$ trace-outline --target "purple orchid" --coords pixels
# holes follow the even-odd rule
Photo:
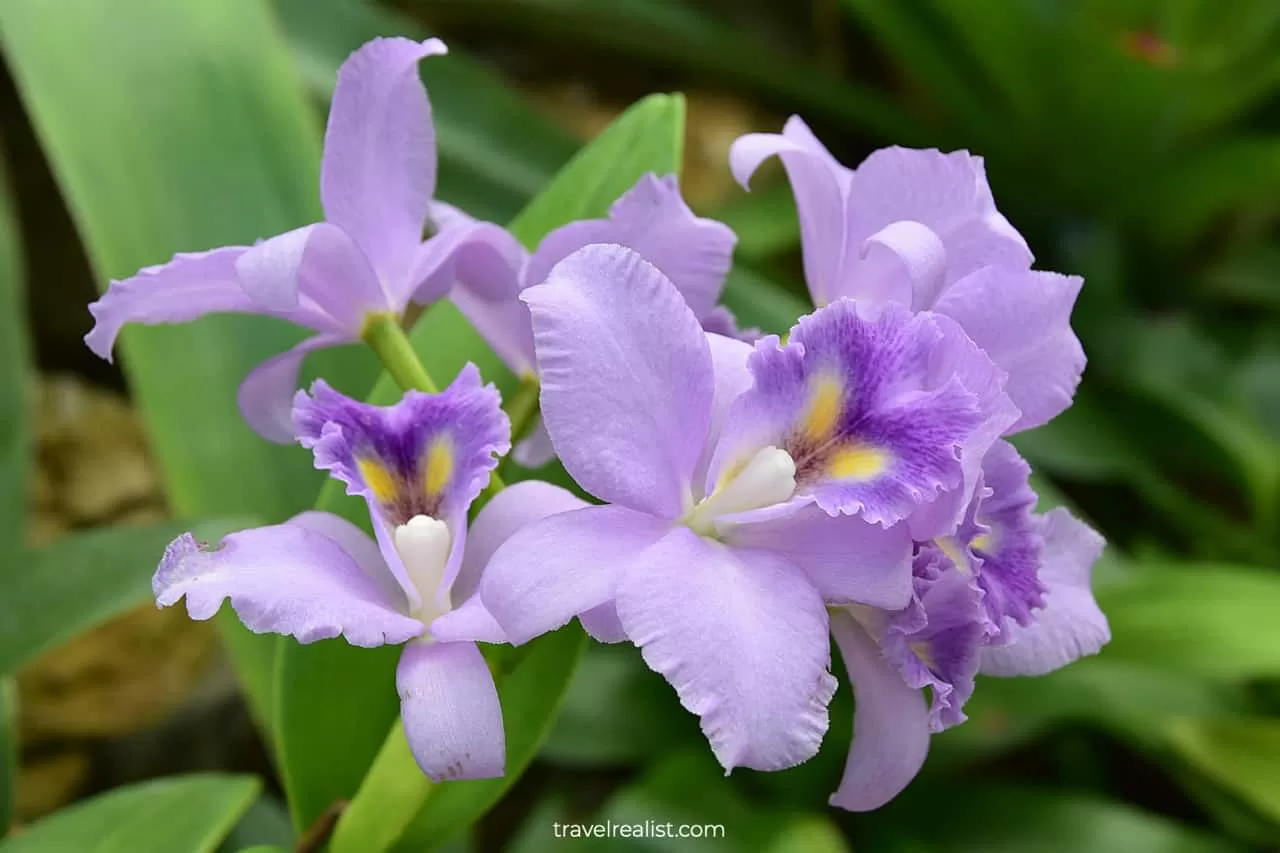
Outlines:
[[[483,300],[472,290],[458,289],[451,299],[517,375],[536,377],[534,336],[529,308],[516,296],[521,290],[544,282],[555,265],[575,251],[592,243],[614,243],[633,249],[656,267],[675,285],[705,330],[752,340],[759,332],[738,330],[733,315],[718,303],[732,260],[737,237],[725,224],[696,216],[683,200],[675,175],[659,177],[649,172],[612,205],[607,218],[576,221],[547,234],[533,254],[504,255],[518,261],[506,271],[509,278],[504,288],[513,295],[504,301]],[[540,467],[555,456],[544,428],[539,422],[526,439],[517,445],[513,458],[525,467]],[[465,214],[457,213],[459,224],[467,221]]]
[[[451,209],[433,201],[436,178],[436,150],[431,108],[417,68],[421,59],[447,52],[442,41],[389,38],[372,40],[354,53],[340,68],[326,130],[320,189],[326,220],[247,246],[232,246],[194,254],[180,254],[167,264],[143,269],[132,278],[113,282],[108,292],[89,308],[96,321],[85,342],[98,355],[109,360],[118,331],[127,323],[175,323],[224,312],[262,314],[283,319],[319,333],[253,370],[239,389],[238,402],[246,421],[264,437],[281,442],[293,441],[289,407],[304,356],[319,349],[359,341],[372,316],[401,317],[410,303],[428,304],[444,297],[457,278],[469,282],[477,300],[506,298],[501,279],[485,278],[484,269],[505,264],[515,242],[499,226],[450,218]],[[437,226],[446,218],[455,224],[423,242],[424,225]]]
[[[186,533],[170,545],[152,583],[158,604],[167,607],[185,596],[191,618],[210,619],[227,598],[250,630],[290,635],[304,643],[339,636],[361,648],[405,643],[396,676],[408,744],[424,773],[436,780],[501,776],[506,762],[502,717],[494,682],[475,642],[505,642],[504,633],[475,596],[482,568],[498,545],[522,524],[566,507],[552,499],[529,502],[509,493],[499,494],[478,516],[468,535],[467,512],[509,444],[509,425],[494,387],[481,385],[478,370],[469,364],[449,388],[434,396],[409,390],[398,404],[384,408],[354,402],[317,381],[311,396],[299,391],[293,413],[300,441],[314,452],[317,467],[327,470],[368,503],[377,541],[346,520],[324,512],[306,512],[283,524],[230,534],[211,550]]]
[[[779,155],[790,179],[800,219],[805,273],[812,298],[819,307],[844,297],[873,302],[898,304],[915,311],[929,310],[953,318],[1008,376],[1006,390],[1022,415],[1005,430],[1009,434],[1044,424],[1069,406],[1085,365],[1084,353],[1070,326],[1070,314],[1081,287],[1081,278],[1031,270],[1032,256],[1025,242],[996,208],[981,159],[962,152],[889,148],[873,152],[856,170],[845,167],[834,158],[799,117],[791,117],[780,134],[747,134],[731,147],[730,162],[735,177],[745,188],[762,161]]]
[[[1091,568],[1103,549],[1103,540],[1062,508],[1041,516],[1034,515],[1035,496],[1028,484],[1029,468],[1008,443],[998,442],[983,460],[983,486],[974,497],[956,534],[917,544],[913,566],[914,588],[911,604],[898,611],[853,606],[832,610],[831,625],[856,693],[854,739],[841,785],[830,802],[856,812],[877,808],[896,796],[918,772],[927,754],[930,734],[964,721],[963,707],[979,673],[1003,676],[1044,674],[1097,651],[1110,639],[1108,625],[1090,590]],[[932,697],[927,703],[922,690],[927,687]]]
[[[722,766],[775,770],[808,759],[823,734],[830,691],[827,603],[898,612],[912,601],[911,534],[903,520],[914,507],[961,483],[962,450],[985,451],[971,439],[992,432],[988,422],[1017,416],[998,387],[1003,376],[951,320],[892,308],[870,313],[845,300],[801,321],[783,348],[775,337],[750,345],[704,331],[680,294],[662,273],[624,246],[594,245],[572,254],[521,296],[531,309],[546,426],[564,467],[585,490],[608,504],[559,513],[521,529],[495,551],[480,585],[481,602],[517,645],[578,617],[588,632],[604,642],[633,641],[649,666],[670,680],[685,707],[701,717],[703,730]]]

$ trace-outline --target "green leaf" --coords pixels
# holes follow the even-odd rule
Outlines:
[[[643,762],[683,742],[696,742],[700,735],[695,718],[680,706],[675,694],[662,678],[645,666],[636,648],[628,644],[610,645],[590,645],[567,690],[562,710],[540,754],[541,759],[568,765],[614,765]]]
[[[0,678],[0,838],[5,835],[13,819],[16,804],[18,773],[19,746],[17,723],[17,688],[11,677]]]
[[[19,546],[24,536],[27,476],[29,463],[28,383],[29,379],[22,276],[23,268],[18,232],[10,198],[9,183],[3,169],[4,151],[0,145],[0,580],[6,574],[6,552]]]
[[[950,853],[1076,853],[1087,850],[1096,853],[1229,853],[1242,850],[1234,844],[1175,822],[1119,803],[1079,794],[980,784],[955,785],[954,781],[942,788],[918,785],[867,820],[900,844],[915,842],[923,850],[945,850]],[[928,820],[920,820],[920,814],[928,814]]]
[[[398,649],[357,650],[335,641],[302,646],[288,639],[281,640],[275,682],[278,761],[295,826],[305,829],[336,799],[354,797],[399,711],[394,683]],[[572,160],[511,227],[530,248],[553,229],[577,218],[604,216],[612,202],[646,172],[669,173],[679,171],[685,101],[678,95],[653,95],[630,108]],[[486,377],[508,391],[515,380],[453,306],[443,302],[432,308],[415,326],[410,341],[439,385],[445,386],[468,360],[476,363]],[[544,716],[525,719],[531,738],[528,756],[520,755],[512,738],[513,712],[508,709],[508,779],[514,779],[539,745],[577,660],[573,657],[537,665],[543,669],[541,681],[527,682],[525,689],[548,696],[521,696],[500,683],[500,694],[518,703],[531,702]],[[492,791],[503,791],[508,781],[502,780],[479,787],[450,785],[432,795],[431,804],[443,799],[459,812],[475,808]],[[347,497],[333,483],[323,491],[318,507],[341,514],[367,528],[367,512],[362,502]],[[384,374],[369,399],[382,404],[399,398],[399,391]],[[450,814],[446,809],[436,823],[426,822],[424,832],[440,833]],[[448,794],[460,786],[471,794]],[[542,661],[531,652],[529,660]]]
[[[679,172],[683,150],[685,122],[685,101],[681,94],[653,94],[636,103],[616,119],[594,140],[580,151],[511,223],[510,230],[531,251],[550,231],[575,220],[605,216],[613,202],[631,187],[645,173],[670,174]]]
[[[288,815],[283,806],[269,795],[264,794],[254,801],[219,847],[218,853],[235,853],[253,845],[278,845],[282,848],[291,848],[297,839]]]
[[[1145,563],[1126,581],[1097,591],[1099,603],[1109,619],[1113,640],[1102,652],[1110,661],[1129,661],[1159,669],[1197,675],[1221,681],[1280,676],[1280,621],[1274,617],[1280,610],[1280,575],[1265,570],[1213,565]]]
[[[788,332],[798,317],[814,310],[808,300],[783,289],[756,272],[746,263],[736,262],[728,277],[722,302],[734,313],[741,328],[757,327],[766,332],[782,335]]]
[[[307,103],[288,52],[264,4],[256,0],[193,0],[182,2],[68,0],[53,6],[39,0],[14,0],[0,5],[0,44],[101,287],[144,266],[167,262],[174,254],[254,241],[318,220],[319,123]],[[301,447],[272,445],[251,433],[233,402],[238,384],[254,366],[300,341],[304,332],[267,317],[221,316],[179,326],[130,327],[122,337],[124,360],[130,385],[161,468],[171,505],[182,518],[247,512],[275,522],[311,505],[321,477]],[[259,720],[269,719],[270,700],[251,673],[269,667],[275,640],[253,637],[226,618],[221,623],[237,634],[232,648]],[[312,358],[335,387],[366,389],[374,378],[373,361],[356,347]]]
[[[212,853],[253,801],[260,784],[252,777],[192,775],[162,779],[118,789],[62,810],[26,828],[23,833],[0,842],[0,853],[62,853]]]
[[[151,579],[167,544],[184,531],[191,530],[200,540],[215,541],[224,534],[249,525],[246,519],[228,519],[193,525],[174,522],[144,527],[112,527],[69,534],[47,547],[26,553],[0,598],[0,674],[14,672],[47,649],[151,598]]]
[[[1176,751],[1193,766],[1280,826],[1280,740],[1280,719],[1182,719],[1169,722],[1168,735]]]

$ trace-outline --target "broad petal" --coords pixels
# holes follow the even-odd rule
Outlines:
[[[588,503],[565,489],[545,482],[530,480],[512,484],[499,492],[481,510],[470,527],[468,543],[460,570],[453,586],[455,600],[466,600],[477,590],[482,573],[497,550],[518,531],[546,517],[588,507]]]
[[[1058,507],[1043,517],[1045,544],[1040,578],[1046,588],[1044,609],[1032,614],[1032,623],[1026,627],[1015,624],[1007,626],[1008,644],[983,649],[981,673],[999,676],[1041,675],[1057,669],[1083,656],[1097,653],[1110,639],[1110,630],[1105,616],[1098,606],[1090,587],[1092,567],[1102,552],[1106,542],[1099,535],[1064,509]]]
[[[556,266],[546,283],[526,289],[522,295],[532,311],[541,389],[541,412],[560,459],[579,485],[602,500],[673,520],[684,511],[696,465],[707,442],[715,380],[708,344],[698,322],[671,282],[633,251],[617,246],[598,245],[582,248]]]
[[[830,800],[831,805],[853,811],[869,811],[879,808],[902,792],[923,766],[929,748],[930,732],[928,707],[922,691],[909,687],[899,672],[885,659],[876,643],[846,610],[836,610],[831,613],[831,628],[842,655],[855,694],[854,737],[840,786]]]
[[[465,641],[495,643],[507,643],[507,638],[505,632],[483,605],[477,593],[472,595],[448,612],[436,618],[429,626],[429,634],[434,640],[442,642],[454,642]]]
[[[555,264],[576,250],[592,243],[614,243],[633,249],[671,281],[699,320],[711,313],[717,303],[730,267],[737,238],[733,231],[722,223],[696,216],[681,197],[677,179],[673,174],[660,178],[649,172],[612,205],[607,219],[587,220],[572,223],[548,234],[531,258],[526,275],[527,284],[543,283]]]
[[[437,158],[431,107],[419,74],[418,62],[425,57],[447,53],[444,43],[434,38],[420,43],[401,38],[378,38],[365,44],[341,65],[329,113],[321,177],[321,197],[327,220],[344,229],[359,245],[383,281],[398,281],[406,276],[419,242],[435,186]]]
[[[735,179],[746,189],[751,177],[763,161],[773,156],[779,156],[787,172],[796,202],[801,229],[805,275],[813,301],[820,307],[837,297],[847,262],[846,197],[853,173],[835,160],[798,116],[792,116],[786,123],[781,134],[752,133],[742,136],[733,143],[730,150],[730,166]]]
[[[849,238],[855,246],[893,222],[910,221],[922,224],[939,236],[946,250],[946,284],[954,282],[981,266],[998,263],[1027,268],[1033,259],[1025,241],[996,210],[982,159],[963,151],[943,153],[935,149],[922,150],[891,147],[872,152],[854,171],[847,196]],[[923,302],[913,305],[918,310],[928,309],[931,303]]]
[[[242,381],[237,393],[237,401],[241,414],[252,429],[267,440],[283,444],[292,443],[295,439],[292,420],[293,399],[298,389],[299,373],[305,357],[316,350],[351,343],[347,337],[332,335],[319,335],[303,341],[291,349],[260,364]]]
[[[887,529],[856,517],[830,515],[818,507],[810,505],[790,515],[760,522],[737,525],[723,531],[726,543],[735,548],[754,548],[772,552],[800,567],[828,604],[862,604],[895,611],[906,606],[912,594],[912,541],[905,525],[895,525]]]
[[[274,316],[321,331],[337,331],[335,321],[313,306],[300,305],[283,311],[270,310],[250,297],[241,285],[236,262],[248,251],[249,247],[227,247],[201,253],[178,254],[167,264],[145,268],[130,278],[112,282],[108,292],[89,306],[95,325],[85,337],[86,345],[98,356],[109,361],[116,338],[124,324],[136,322],[150,325],[187,322],[215,313],[248,313]]]
[[[553,515],[518,530],[496,550],[484,569],[479,588],[482,602],[502,627],[512,644],[518,645],[566,624],[573,618],[614,598],[619,572],[649,546],[658,541],[669,528],[668,522],[618,506],[594,506]]]
[[[159,606],[170,606],[186,595],[188,614],[197,621],[211,618],[228,598],[244,625],[256,633],[277,633],[292,636],[304,644],[341,635],[354,646],[371,647],[404,642],[425,632],[424,624],[397,611],[383,591],[332,538],[289,523],[234,533],[224,538],[217,549],[208,550],[187,533],[170,544],[153,579],[153,590]]]
[[[327,222],[302,227],[258,243],[236,259],[236,271],[244,289],[256,302],[273,311],[296,310],[301,304],[314,304],[330,316],[346,334],[355,339],[359,337],[368,313],[389,310],[391,306],[373,270],[357,245],[341,228]]]
[[[701,538],[686,528],[677,527],[627,567],[618,585],[617,610],[626,633],[641,649],[646,663],[671,683],[685,708],[698,715],[714,754],[727,771],[740,765],[760,770],[778,770],[801,763],[815,754],[828,725],[827,706],[836,684],[828,670],[830,660],[826,612],[820,596],[798,568],[769,552],[733,549]]]
[[[408,603],[404,591],[391,572],[376,541],[353,523],[335,514],[321,511],[305,511],[289,519],[286,523],[327,537],[335,542],[379,588],[398,612],[408,612]]]
[[[695,470],[694,481],[703,484],[705,494],[710,494],[715,484],[707,481],[720,433],[734,401],[751,387],[753,380],[748,364],[753,348],[746,342],[707,332],[706,337],[711,353],[715,380],[708,440],[702,456]]]
[[[502,777],[505,766],[505,736],[498,694],[486,662],[475,643],[419,643],[407,644],[401,657],[396,678],[405,733],[412,753],[421,770],[435,782]]]
[[[1069,407],[1085,367],[1085,353],[1070,326],[1070,315],[1083,282],[1079,277],[1003,267],[985,267],[952,284],[938,302],[935,311],[953,318],[1008,376],[1006,391],[1022,414],[1005,432],[1010,434],[1042,425]]]

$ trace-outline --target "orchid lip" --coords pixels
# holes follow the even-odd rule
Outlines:
[[[789,452],[774,446],[769,446],[760,450],[739,470],[724,478],[712,493],[694,506],[680,521],[699,535],[715,538],[716,534],[716,521],[724,516],[762,508],[785,502],[793,496],[796,488],[796,465]]]

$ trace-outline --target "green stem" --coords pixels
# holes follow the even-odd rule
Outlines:
[[[535,377],[524,377],[507,405],[507,412],[511,425],[511,439],[513,444],[525,437],[531,428],[539,410],[539,399],[540,385]]]
[[[330,853],[380,853],[391,848],[404,832],[432,792],[434,785],[419,769],[408,747],[402,721],[397,720],[351,802],[338,820],[329,847]]]
[[[415,352],[396,316],[392,314],[377,314],[367,320],[362,337],[379,358],[388,372],[404,390],[412,389],[430,393],[438,393],[439,389]]]

